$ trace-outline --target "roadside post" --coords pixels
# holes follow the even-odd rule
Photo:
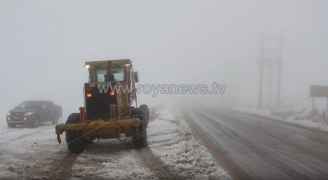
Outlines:
[[[327,116],[328,112],[328,86],[316,85],[311,85],[310,88],[310,95],[312,99],[312,110],[314,110],[315,97],[316,98],[325,98],[326,100],[326,105],[325,112],[323,114],[323,121],[327,126],[328,124]]]

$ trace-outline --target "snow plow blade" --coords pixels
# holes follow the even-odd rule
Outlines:
[[[137,118],[132,118],[130,119],[111,120],[109,121],[104,120],[88,121],[83,122],[74,124],[60,124],[56,125],[56,131],[58,143],[61,144],[61,139],[60,135],[64,133],[66,131],[76,131],[80,133],[82,137],[87,139],[98,138],[104,139],[111,138],[119,138],[121,134],[125,134],[127,136],[132,136],[135,131],[135,129],[141,126],[141,121]]]

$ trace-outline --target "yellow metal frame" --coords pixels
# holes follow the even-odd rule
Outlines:
[[[102,133],[97,133],[100,132],[113,131],[113,130],[118,133],[116,134],[124,133],[131,129],[132,128],[136,128],[140,127],[141,123],[139,119],[135,118],[131,118],[129,119],[111,120],[109,121],[103,120],[87,121],[75,124],[60,124],[56,126],[56,130],[57,138],[58,142],[61,143],[61,140],[60,135],[66,131],[78,131],[83,133],[80,133],[84,136],[88,136],[88,134],[104,134]]]

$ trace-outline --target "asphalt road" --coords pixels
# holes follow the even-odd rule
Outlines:
[[[193,109],[185,114],[187,121],[196,137],[200,139],[218,161],[231,175],[235,180],[328,180],[328,133],[326,133],[288,124],[281,121],[269,119],[229,110],[205,109]]]

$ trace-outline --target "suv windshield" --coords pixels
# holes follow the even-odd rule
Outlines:
[[[40,103],[38,102],[25,102],[21,103],[21,104],[17,106],[17,108],[22,109],[39,109],[43,107],[44,106]]]

